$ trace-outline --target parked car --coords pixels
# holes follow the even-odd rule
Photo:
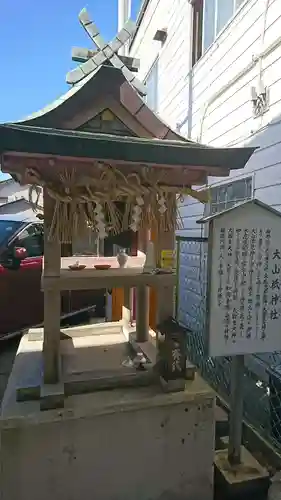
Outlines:
[[[0,216],[0,340],[16,332],[21,331],[29,327],[38,325],[43,322],[43,303],[44,296],[41,290],[41,282],[42,262],[44,251],[44,224],[34,215],[11,214]],[[96,306],[96,314],[104,317],[105,303],[104,290],[85,291],[66,291],[61,294],[61,312],[62,316],[84,309]]]

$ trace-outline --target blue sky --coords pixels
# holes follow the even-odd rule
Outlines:
[[[110,40],[115,34],[117,30],[117,18],[118,0],[89,0],[87,4],[82,0],[1,0],[0,17],[0,123],[20,119],[50,103],[68,89],[65,79],[67,71],[75,65],[71,60],[71,46],[91,47],[91,42],[78,21],[78,14],[83,7],[87,7],[92,16],[99,27],[105,39]],[[132,0],[132,18],[135,18],[140,4],[140,0]]]

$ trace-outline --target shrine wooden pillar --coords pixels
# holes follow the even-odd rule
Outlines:
[[[123,297],[122,314],[122,318],[123,326],[128,329],[129,328],[131,324],[132,306],[132,289],[126,286],[123,290]]]
[[[173,316],[174,310],[174,286],[162,286],[157,288],[156,305],[156,316],[155,320],[157,324],[168,318]],[[174,231],[163,231],[158,236],[157,246],[161,257],[161,250],[174,250],[175,246],[175,235]]]
[[[142,285],[137,287],[136,292],[136,340],[139,342],[144,342],[148,341],[149,337],[149,289],[146,285]],[[145,253],[146,252],[149,233],[149,231],[145,229],[138,232],[138,250]]]
[[[156,330],[157,318],[157,289],[153,287],[150,288],[149,297],[149,325],[152,330]],[[150,240],[154,243],[154,247],[156,250],[157,242],[157,231],[155,227],[155,226],[151,228],[150,235]],[[156,264],[159,265],[157,261],[157,255],[156,258]]]
[[[167,286],[163,287],[160,287],[153,291],[151,295],[150,305],[151,309],[150,316],[150,322],[154,324],[155,326],[168,318],[173,316],[174,312],[174,286]],[[152,242],[154,242],[157,268],[161,266],[161,252],[164,250],[175,250],[175,233],[174,229],[165,231],[157,231],[156,228],[152,228],[151,235]],[[176,202],[176,196],[171,194],[171,202],[174,197],[174,202]],[[174,227],[176,227],[176,221],[174,221]],[[174,213],[174,217],[176,217],[176,210]]]
[[[124,292],[123,288],[113,288],[112,291],[112,314],[111,321],[119,321],[122,317],[122,309],[124,301]]]
[[[127,291],[127,292],[122,288],[112,288],[112,316],[111,321],[118,321],[123,319],[124,306],[127,310],[130,306],[131,311],[130,318],[131,320],[131,315],[133,315],[133,290]],[[138,233],[133,233],[133,240],[131,246],[131,256],[137,256],[138,244]]]
[[[47,288],[44,291],[44,330],[43,353],[43,362],[44,384],[54,384],[59,381],[60,359],[60,324],[61,302],[60,291]],[[61,258],[61,246],[59,242],[49,240],[50,229],[54,213],[54,200],[50,197],[44,188],[44,275],[45,276],[58,277],[60,274]]]

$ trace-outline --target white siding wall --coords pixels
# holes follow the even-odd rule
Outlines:
[[[281,210],[281,42],[262,59],[262,75],[265,86],[269,88],[270,109],[260,118],[253,118],[251,96],[251,87],[257,84],[260,66],[257,56],[281,36],[281,0],[247,0],[197,64],[189,72],[190,50],[190,6],[187,0],[151,0],[131,52],[141,59],[141,76],[144,77],[161,46],[152,40],[155,30],[166,26],[168,30],[168,38],[160,52],[159,93],[159,106],[158,111],[161,117],[173,127],[180,122],[185,122],[181,129],[181,134],[214,146],[234,146],[253,145],[259,147],[244,170],[233,172],[230,177],[237,178],[252,174],[254,182],[254,195],[263,201]],[[185,230],[180,233],[190,236],[201,235],[201,227],[196,224],[196,220],[203,214],[203,205],[188,197],[180,208]],[[264,22],[266,27],[263,46],[261,45]],[[219,179],[210,179],[209,184],[218,183]],[[268,11],[264,17],[266,5]]]
[[[134,41],[131,47],[130,55],[140,59],[140,68],[139,77],[144,80],[157,56],[159,56],[158,70],[159,74],[158,89],[158,107],[157,111],[163,120],[167,122],[172,128],[176,128],[177,123],[181,121],[184,117],[188,95],[187,96],[188,89],[186,86],[186,76],[188,72],[190,56],[190,45],[189,41],[190,27],[190,19],[191,7],[187,0],[150,0],[143,19]],[[162,47],[160,42],[154,41],[153,38],[157,30],[166,28],[168,35],[166,41]]]
[[[281,0],[271,0],[267,4],[266,0],[249,0],[241,9],[194,68],[192,72],[192,102],[190,106],[190,130],[192,138],[214,146],[236,146],[251,145],[259,147],[244,170],[231,172],[231,178],[240,178],[249,174],[253,174],[254,196],[271,205],[281,209],[281,117],[280,113],[281,93],[281,43],[262,59],[262,76],[265,86],[269,88],[269,110],[260,118],[253,118],[251,95],[251,87],[257,84],[260,67],[258,60],[259,54],[268,48],[270,44],[277,40],[281,33]],[[201,215],[204,207],[189,198],[181,209],[185,229],[182,234],[192,235],[201,233],[201,227],[194,224],[196,218],[194,214]],[[264,22],[266,27],[263,46],[261,45]],[[188,124],[182,127],[182,133],[187,134]],[[219,179],[209,179],[211,185]],[[266,4],[268,8],[265,16]],[[256,65],[252,60],[257,60]]]
[[[28,186],[22,186],[18,183],[11,179],[7,180],[9,181],[0,182],[0,198],[5,198],[9,202],[17,200],[23,198],[28,200]]]
[[[15,201],[23,199],[25,200],[29,200],[29,186],[25,185],[24,187],[12,179],[10,179],[7,181],[0,182],[0,205],[5,203],[9,203]],[[43,192],[42,190],[38,201],[38,205],[43,208]]]

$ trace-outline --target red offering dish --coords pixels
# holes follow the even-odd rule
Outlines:
[[[107,270],[111,268],[111,265],[107,264],[102,264],[98,265],[94,265],[94,268],[97,270]]]
[[[81,265],[83,264],[79,265],[74,264],[69,266],[68,266],[70,270],[74,271],[78,270],[82,270],[86,268],[86,265]]]

